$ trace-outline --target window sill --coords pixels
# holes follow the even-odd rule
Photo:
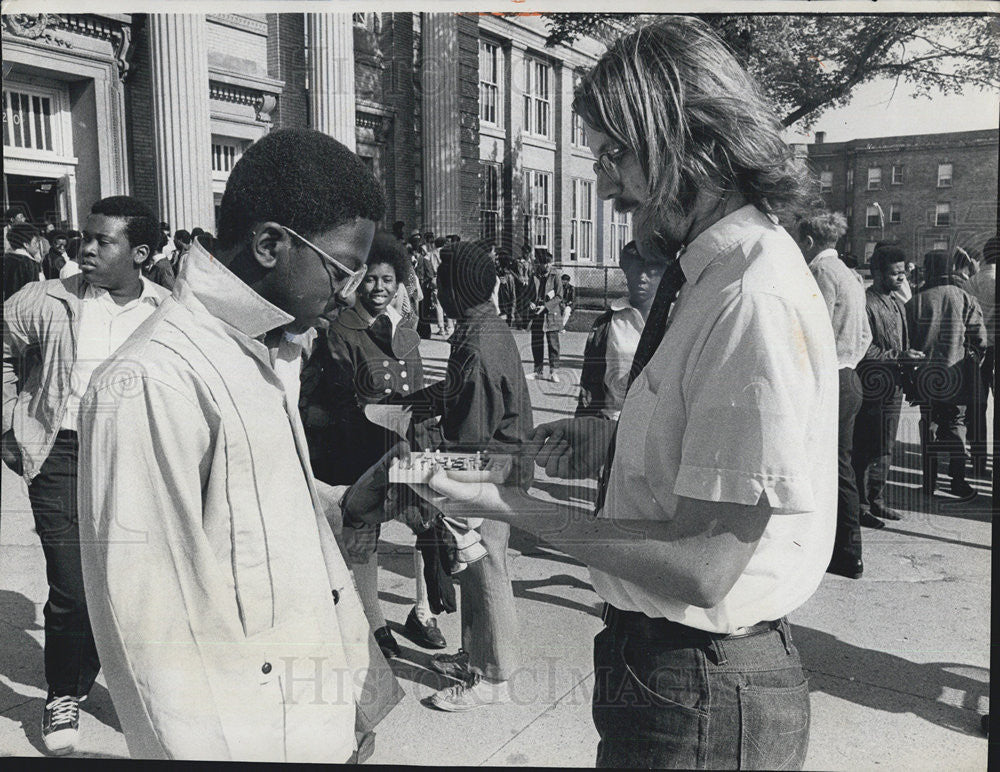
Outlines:
[[[555,151],[556,145],[555,141],[545,137],[530,134],[526,132],[522,131],[521,136],[521,140],[522,144],[526,144]]]
[[[486,123],[480,120],[480,134],[500,139],[506,139],[506,132],[502,126]]]

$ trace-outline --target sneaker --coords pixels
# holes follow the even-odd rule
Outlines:
[[[413,641],[424,648],[435,649],[442,649],[447,647],[446,641],[438,626],[437,619],[431,617],[424,623],[419,619],[414,608],[410,612],[405,622],[404,630]]]
[[[559,383],[561,382],[559,377],[555,371],[554,370],[550,372],[549,380],[554,383]]]
[[[70,753],[74,749],[79,738],[79,699],[71,695],[55,697],[50,694],[43,713],[42,730],[42,737],[48,751],[54,754],[59,755]]]
[[[485,680],[477,673],[473,673],[469,679],[463,683],[438,692],[429,698],[429,703],[438,709],[450,712],[462,712],[486,705],[507,703],[511,700],[507,681],[491,682]]]
[[[383,655],[386,659],[401,656],[401,651],[388,625],[374,630],[373,635]]]
[[[538,370],[529,373],[525,376],[527,380],[544,380],[544,373]]]
[[[430,668],[439,673],[453,678],[465,680],[469,678],[471,674],[469,654],[464,649],[460,648],[456,654],[449,655],[445,654],[437,654],[432,656],[430,662]]]

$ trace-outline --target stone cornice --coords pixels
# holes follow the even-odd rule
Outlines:
[[[266,124],[271,123],[271,114],[277,103],[277,93],[218,80],[213,75],[209,82],[209,90],[210,98],[218,101],[250,106],[254,107],[256,120]]]
[[[218,24],[264,36],[267,36],[267,22],[247,15],[239,14],[208,14],[206,19]]]
[[[110,43],[120,79],[124,81],[127,77],[130,67],[132,52],[132,31],[129,17],[124,15],[70,14],[7,14],[2,17],[4,33],[14,37],[50,44],[59,47],[70,49],[74,47],[71,40],[52,33],[59,31],[97,39]]]

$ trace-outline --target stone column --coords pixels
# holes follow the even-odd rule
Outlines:
[[[309,98],[311,127],[333,137],[352,150],[356,151],[355,122],[355,81],[352,14],[307,13],[307,28],[309,52]]]
[[[149,14],[148,21],[151,65],[155,161],[160,217],[175,229],[200,227],[215,232],[214,207],[211,182],[209,86],[206,21],[204,15],[184,14]]]
[[[423,161],[423,209],[425,225],[437,234],[444,235],[461,232],[462,207],[460,178],[461,163],[458,62],[459,58],[457,17],[451,13],[423,13],[422,18],[421,94]]]

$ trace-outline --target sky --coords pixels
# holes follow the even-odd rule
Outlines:
[[[966,93],[960,96],[955,95],[911,98],[911,88],[900,82],[893,95],[894,81],[887,79],[861,85],[855,89],[851,103],[845,107],[827,110],[806,135],[792,126],[786,138],[792,142],[813,142],[815,131],[826,131],[826,142],[838,142],[861,138],[949,132],[996,128],[1000,125],[1000,93],[983,91],[967,88]]]

